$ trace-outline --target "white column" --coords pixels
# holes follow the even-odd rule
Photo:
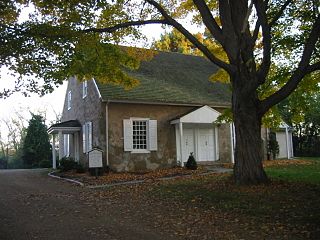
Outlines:
[[[63,144],[62,144],[64,140],[62,131],[59,131],[59,160],[63,158],[64,153]]]
[[[234,124],[230,123],[230,131],[231,147],[231,162],[234,163],[234,136],[233,125]]]
[[[214,138],[215,142],[215,160],[219,160],[219,137],[218,128],[216,125],[214,128],[215,140]]]
[[[289,141],[288,127],[286,125],[285,129],[286,137],[286,145],[287,155],[287,159],[291,158],[290,157]]]
[[[292,131],[290,135],[289,134],[290,141],[291,145],[290,143],[291,149],[291,158],[294,158],[293,145],[293,140]]]
[[[52,168],[55,169],[56,169],[56,157],[55,142],[55,135],[53,132],[52,137]]]
[[[180,159],[181,165],[183,168],[183,125],[181,121],[179,124],[179,128],[180,144]]]
[[[73,138],[74,142],[74,156],[76,161],[79,162],[80,157],[79,156],[79,132],[75,132],[74,135],[74,140]]]
[[[69,149],[68,148],[69,154],[69,156],[75,159],[75,149],[74,145],[75,145],[74,141],[74,137],[73,134],[69,134],[68,137],[68,143],[69,141],[68,145]]]

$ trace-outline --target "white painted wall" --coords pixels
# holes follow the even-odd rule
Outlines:
[[[276,138],[279,145],[279,156],[278,154],[277,158],[287,158],[287,148],[286,137],[286,133],[284,132],[276,132]]]

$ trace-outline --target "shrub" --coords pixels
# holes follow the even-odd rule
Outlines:
[[[82,164],[76,163],[74,167],[74,169],[75,169],[77,173],[85,173],[86,171],[86,169],[81,165]]]
[[[62,172],[69,171],[75,169],[75,168],[77,164],[74,160],[73,158],[69,157],[65,157],[63,158],[59,161],[60,165],[59,168]]]
[[[272,156],[274,160],[275,158],[276,160],[276,158],[279,153],[279,145],[276,139],[276,133],[272,132],[269,133],[268,150],[268,156]]]
[[[197,164],[192,152],[191,152],[188,159],[186,164],[186,168],[192,170],[196,170],[197,168]]]
[[[52,162],[48,160],[41,160],[39,163],[39,167],[42,168],[51,168],[52,166]]]

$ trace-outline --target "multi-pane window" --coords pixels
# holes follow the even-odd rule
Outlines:
[[[132,121],[132,127],[133,133],[132,138],[133,136],[133,146],[132,144],[133,149],[147,149],[147,121]]]
[[[152,120],[145,118],[131,118],[129,119],[124,119],[123,121],[124,151],[134,153],[150,153],[150,151],[157,151],[157,120]]]

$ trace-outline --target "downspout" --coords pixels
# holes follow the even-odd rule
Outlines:
[[[108,136],[108,128],[109,130],[108,123],[109,122],[108,119],[109,118],[108,105],[109,104],[107,101],[106,106],[106,152],[105,150],[106,158],[106,162],[108,167],[109,165],[109,154],[108,141],[109,143],[108,139],[109,141]]]

